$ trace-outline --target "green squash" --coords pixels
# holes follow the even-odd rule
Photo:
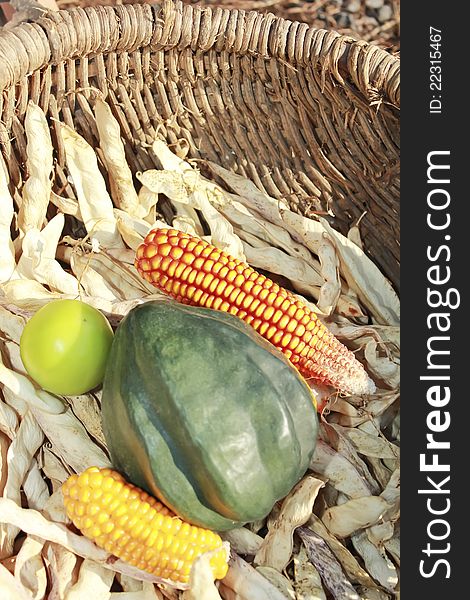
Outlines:
[[[281,353],[237,317],[210,309],[188,306],[164,298],[136,306],[118,326],[112,346],[103,387],[102,404],[103,429],[113,463],[131,482],[156,496],[184,520],[214,530],[227,530],[264,517],[269,513],[276,501],[284,497],[306,472],[315,446],[318,424],[313,395],[304,380]]]

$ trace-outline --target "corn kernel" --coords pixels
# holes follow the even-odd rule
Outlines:
[[[176,267],[174,275],[175,278],[183,278],[182,275],[184,271],[185,273],[186,269],[188,273],[190,272],[185,263],[181,262],[179,262]]]
[[[251,305],[253,301],[253,296],[249,295],[248,295],[244,298],[243,303],[243,308],[246,309],[250,308]]]
[[[170,251],[170,255],[172,259],[178,260],[183,255],[184,251],[183,249],[177,246],[174,246]],[[174,240],[178,238],[174,237],[172,239]]]
[[[285,330],[289,322],[289,317],[285,314],[283,314],[283,315],[280,319],[277,325],[278,328],[282,330]]]
[[[201,286],[202,283],[206,274],[204,271],[196,271],[196,277],[194,282],[196,285],[197,286]]]
[[[229,297],[228,300],[233,306],[233,304],[237,305],[237,301],[236,303],[238,297],[242,292],[239,288],[235,287],[232,292],[231,292]]]
[[[99,538],[102,534],[102,530],[99,526],[95,525],[88,529],[88,537],[92,538],[93,539]]]
[[[197,271],[192,269],[192,270],[189,271],[187,277],[184,279],[188,282],[186,283],[192,284],[195,282],[197,275]]]
[[[83,489],[89,487],[89,477],[91,473],[89,473],[86,471],[79,475],[77,481],[76,479],[76,483]],[[92,471],[93,474],[96,471]]]
[[[166,257],[170,253],[172,249],[170,244],[166,243],[164,243],[160,245],[159,251],[159,255],[162,257]]]
[[[300,340],[298,336],[293,336],[289,344],[289,348],[293,353],[298,346],[300,342]]]
[[[243,289],[248,293],[250,293],[254,285],[255,285],[253,281],[249,280],[246,280],[243,286]]]
[[[273,337],[275,334],[277,330],[275,326],[273,325],[271,325],[267,330],[265,335],[266,339],[270,341]]]
[[[96,500],[101,499],[101,498],[103,495],[103,490],[99,488],[95,488],[93,489],[89,488],[91,492],[91,499]]]
[[[292,338],[292,335],[289,333],[285,333],[282,338],[280,343],[284,349],[285,348],[288,347]]]
[[[227,299],[229,298],[232,292],[235,288],[233,285],[229,283],[225,288],[223,294],[223,296]]]
[[[297,308],[294,303],[293,305],[292,302],[289,307],[288,307],[286,311],[289,317],[294,318],[295,315],[297,311]]]
[[[261,301],[264,302],[266,301],[270,293],[268,289],[265,288],[260,291],[259,296],[258,296]]]
[[[81,489],[77,497],[81,502],[88,502],[92,494],[92,491],[88,488],[84,488],[86,489]]]
[[[202,282],[201,284],[204,289],[207,290],[211,285],[214,280],[214,275],[211,273],[206,273],[202,272],[203,276]],[[214,290],[209,290],[212,291]]]
[[[218,260],[218,261],[215,262],[212,268],[212,273],[217,274],[215,275],[219,274],[220,270],[223,268],[224,264]]]
[[[226,265],[225,265],[220,269],[219,276],[221,278],[225,280],[230,270],[228,266]]]
[[[188,296],[194,302],[192,303],[198,304],[203,302],[202,298],[204,294],[204,292],[200,289],[195,289],[194,293],[192,295]]]
[[[194,259],[194,255],[190,252],[189,251],[185,251],[182,256],[181,259],[181,261],[187,265],[191,265]]]
[[[260,322],[260,324],[259,328],[257,328],[258,333],[264,337],[266,337],[266,335],[267,331],[270,326],[269,322]]]
[[[88,529],[93,527],[94,523],[94,519],[91,518],[87,516],[81,520],[82,526],[84,529]]]
[[[98,524],[101,525],[105,523],[109,520],[109,514],[106,512],[101,512],[95,517],[94,521]]]
[[[271,307],[272,307],[273,303],[277,296],[277,293],[270,291],[267,296],[266,299],[266,304]]]
[[[292,333],[297,329],[298,323],[294,320],[296,319],[291,318],[286,327],[287,328],[285,328],[288,333]]]
[[[261,303],[259,299],[257,298],[253,298],[253,300],[250,306],[251,313],[255,316],[255,312],[257,308],[260,304]]]

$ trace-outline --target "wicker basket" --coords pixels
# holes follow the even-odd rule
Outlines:
[[[360,227],[366,249],[398,289],[399,267],[399,61],[375,46],[329,31],[313,29],[304,24],[252,12],[194,7],[175,0],[150,5],[142,4],[80,8],[45,14],[39,20],[0,32],[0,140],[13,191],[23,186],[26,142],[22,123],[29,99],[40,105],[50,118],[56,149],[55,191],[72,193],[65,168],[65,158],[57,121],[71,125],[95,147],[99,143],[92,108],[97,93],[103,94],[121,125],[129,163],[134,171],[155,167],[149,146],[156,135],[162,136],[171,144],[186,148],[191,158],[209,159],[246,176],[272,196],[285,198],[293,208],[307,215],[317,211],[332,211],[335,227],[345,232],[366,211]]]

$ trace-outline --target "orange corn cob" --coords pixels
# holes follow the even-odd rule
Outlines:
[[[361,364],[349,350],[333,336],[312,311],[292,294],[246,264],[200,239],[173,229],[153,229],[137,250],[135,265],[142,277],[180,302],[225,311],[238,316],[285,354],[305,378],[313,380],[317,383],[331,385],[344,393],[353,394],[371,394],[376,388]]]
[[[100,469],[96,467],[90,467],[80,475],[71,475],[62,487],[66,512],[73,523],[84,535],[94,541],[97,545],[132,565],[161,578],[184,584],[188,582],[191,565],[197,557],[206,552],[215,551],[210,561],[215,580],[223,578],[227,572],[227,553],[219,536],[211,531],[191,525],[178,518],[167,508],[140,488],[126,482],[120,474],[110,469]]]

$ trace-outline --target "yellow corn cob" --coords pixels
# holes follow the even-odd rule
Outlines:
[[[333,336],[310,309],[292,294],[246,264],[200,239],[173,229],[153,229],[137,250],[135,265],[141,275],[148,281],[180,302],[225,311],[238,316],[284,353],[304,377],[313,379],[317,383],[331,385],[343,392],[351,394],[369,394],[375,392],[375,386],[360,363],[350,351]]]
[[[96,467],[91,467],[79,475],[71,475],[62,487],[66,512],[76,527],[87,537],[94,541],[97,545],[132,565],[158,577],[180,583],[188,583],[191,565],[199,555],[209,551],[215,551],[210,561],[215,580],[223,578],[227,571],[227,554],[220,537],[215,533],[189,524],[176,517],[170,510],[138,487],[126,482],[120,474],[110,469],[100,469]]]

